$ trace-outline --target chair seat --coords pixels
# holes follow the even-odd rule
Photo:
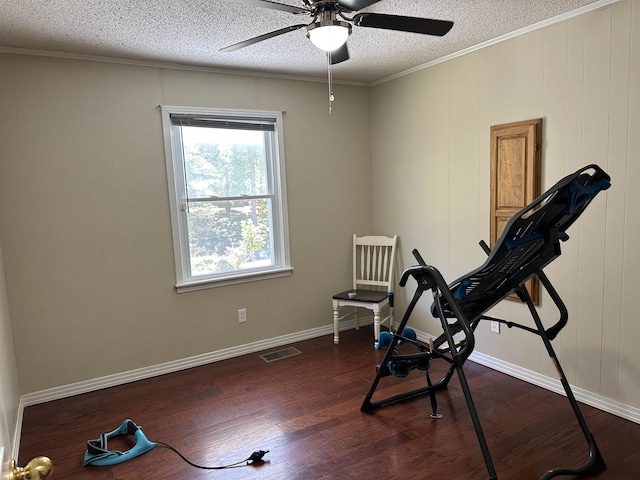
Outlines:
[[[333,295],[332,299],[341,300],[346,300],[354,302],[377,303],[384,301],[389,296],[387,292],[381,291],[361,289],[352,289]],[[353,298],[349,296],[350,292],[352,294],[354,291],[356,295]]]

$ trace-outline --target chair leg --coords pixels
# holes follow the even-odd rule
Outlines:
[[[377,311],[374,311],[374,341],[377,341],[379,337],[380,331],[380,326],[381,316],[380,311],[375,310]]]
[[[339,309],[338,307],[334,307],[333,312],[334,334],[334,344],[339,344]]]

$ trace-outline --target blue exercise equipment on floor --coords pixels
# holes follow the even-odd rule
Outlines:
[[[171,445],[158,441],[149,441],[143,432],[141,428],[130,419],[126,419],[118,428],[110,432],[102,434],[98,439],[88,441],[86,450],[84,456],[84,466],[108,466],[118,464],[130,460],[143,454],[151,450],[157,446],[162,446],[168,448],[173,451],[182,458],[185,462],[194,467],[209,470],[218,470],[236,467],[243,463],[247,465],[258,465],[263,463],[263,456],[270,451],[259,450],[255,451],[246,459],[229,465],[219,466],[204,466],[193,463]],[[127,435],[131,437],[135,440],[135,445],[127,451],[109,450],[108,445],[108,440],[116,436]]]
[[[117,464],[138,456],[149,451],[155,447],[158,443],[149,441],[140,428],[133,421],[126,419],[119,428],[107,433],[102,434],[98,439],[87,441],[87,449],[84,456],[84,465],[92,465],[101,466]],[[120,435],[128,435],[133,437],[136,442],[134,446],[127,451],[111,450],[108,449],[108,440],[113,437]]]

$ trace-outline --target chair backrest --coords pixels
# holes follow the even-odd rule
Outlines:
[[[353,235],[353,289],[359,289],[383,290],[388,292],[393,291],[393,277],[397,240],[397,235],[392,237],[380,236],[366,236],[360,237]]]

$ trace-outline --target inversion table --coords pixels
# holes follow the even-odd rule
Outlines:
[[[377,368],[376,376],[361,406],[361,411],[368,412],[382,406],[425,394],[430,396],[433,418],[439,418],[437,411],[436,391],[447,386],[455,371],[458,375],[490,479],[495,480],[497,476],[463,368],[475,345],[474,333],[481,320],[490,320],[521,329],[539,336],[557,370],[559,378],[580,427],[587,441],[589,452],[587,462],[576,468],[556,468],[545,473],[539,480],[545,480],[561,475],[590,475],[605,469],[606,465],[588,428],[552,346],[551,342],[567,323],[568,310],[542,269],[561,254],[560,242],[569,239],[566,231],[578,218],[597,194],[610,187],[610,178],[598,165],[589,165],[564,178],[512,217],[492,250],[483,242],[479,243],[488,255],[483,265],[449,284],[435,267],[426,264],[417,250],[412,251],[419,264],[404,271],[399,283],[403,288],[411,276],[417,283],[416,291],[405,312],[396,332],[385,332],[385,339],[380,338],[378,346],[388,346],[382,362]],[[425,291],[431,291],[433,296],[432,315],[440,320],[443,334],[427,342],[418,340],[407,324],[417,303]],[[401,377],[414,368],[426,371],[427,386],[376,401],[372,400],[381,378],[392,374]],[[513,293],[526,303],[536,328],[485,315],[488,310]],[[558,309],[559,319],[550,328],[545,328],[524,283],[535,274]],[[441,359],[450,364],[442,379],[432,384],[429,374],[429,362],[433,359]],[[401,353],[399,346],[412,348],[410,353]]]

